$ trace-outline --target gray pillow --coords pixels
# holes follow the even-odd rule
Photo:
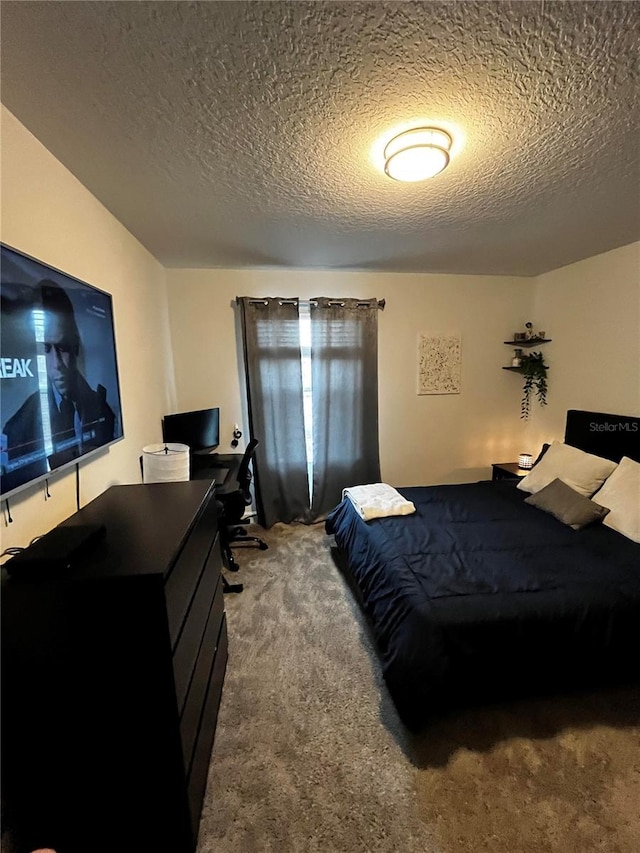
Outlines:
[[[557,478],[534,494],[525,499],[525,502],[551,514],[560,521],[576,530],[580,529],[591,523],[602,520],[610,510],[606,507],[601,506],[574,490],[560,479]]]

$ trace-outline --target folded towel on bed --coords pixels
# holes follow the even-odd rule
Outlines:
[[[414,504],[401,496],[395,488],[384,483],[377,483],[344,488],[341,496],[350,500],[361,517],[366,521],[376,518],[399,515],[407,515],[416,512]]]

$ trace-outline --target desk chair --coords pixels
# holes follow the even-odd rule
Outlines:
[[[220,539],[224,557],[230,571],[238,571],[238,566],[233,555],[232,548],[239,545],[259,548],[264,551],[269,547],[263,540],[256,536],[250,536],[242,526],[248,522],[243,518],[247,506],[251,506],[252,498],[250,487],[252,476],[249,467],[259,441],[252,438],[245,451],[239,467],[235,483],[231,486],[226,485],[215,494],[219,504],[219,519]]]

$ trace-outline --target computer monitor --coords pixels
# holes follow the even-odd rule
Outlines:
[[[180,443],[188,445],[192,453],[207,453],[219,446],[219,407],[202,410],[165,415],[162,424],[164,443]]]

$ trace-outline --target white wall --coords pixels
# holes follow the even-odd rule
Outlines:
[[[379,316],[380,445],[383,479],[395,485],[466,481],[488,476],[491,462],[512,460],[521,448],[520,381],[513,374],[501,370],[513,352],[502,343],[530,317],[533,304],[533,281],[527,278],[312,271],[218,270],[167,270],[171,330],[175,362],[178,410],[187,410],[216,405],[221,407],[221,451],[228,452],[234,422],[241,422],[246,438],[247,426],[242,358],[237,346],[235,296],[345,296],[386,298],[386,308]],[[462,394],[447,396],[416,396],[418,333],[458,331],[462,333]]]
[[[562,435],[567,407],[589,408],[627,414],[640,413],[640,242],[532,279],[292,270],[165,270],[133,237],[6,109],[2,108],[2,241],[113,294],[126,439],[107,453],[81,466],[81,501],[83,505],[113,483],[139,482],[139,451],[144,444],[160,440],[160,418],[166,412],[220,405],[223,450],[228,449],[234,422],[247,431],[242,359],[238,344],[234,303],[236,295],[330,296],[385,297],[388,307],[379,315],[380,435],[383,479],[398,485],[463,481],[488,476],[490,462],[512,460],[521,449],[536,452],[541,442]],[[508,361],[512,351],[502,343],[529,318],[554,338],[544,350],[551,365],[548,408],[534,408],[531,423],[525,426],[519,418],[520,378],[499,368]],[[22,545],[76,511],[74,474],[66,474],[50,480],[51,500],[45,502],[41,485],[11,500],[14,523],[3,528],[3,547]],[[450,396],[416,396],[416,345],[419,332],[461,331],[462,335],[462,394]],[[171,350],[175,357],[175,387]]]
[[[2,111],[2,150],[1,241],[65,272],[113,294],[125,439],[98,457],[80,465],[81,506],[113,484],[140,482],[139,455],[144,444],[161,440],[160,417],[174,406],[173,371],[168,328],[165,270],[65,167],[58,161],[3,106]],[[2,528],[2,549],[15,545],[24,546],[34,537],[45,532],[76,511],[75,472],[52,477],[49,483],[51,498],[45,502],[41,483],[10,500],[13,523]]]
[[[550,366],[548,404],[546,408],[534,407],[530,426],[531,446],[538,447],[542,441],[563,438],[566,410],[572,408],[630,415],[640,415],[640,241],[539,276],[537,280],[534,315],[553,341],[544,347],[545,358]]]

